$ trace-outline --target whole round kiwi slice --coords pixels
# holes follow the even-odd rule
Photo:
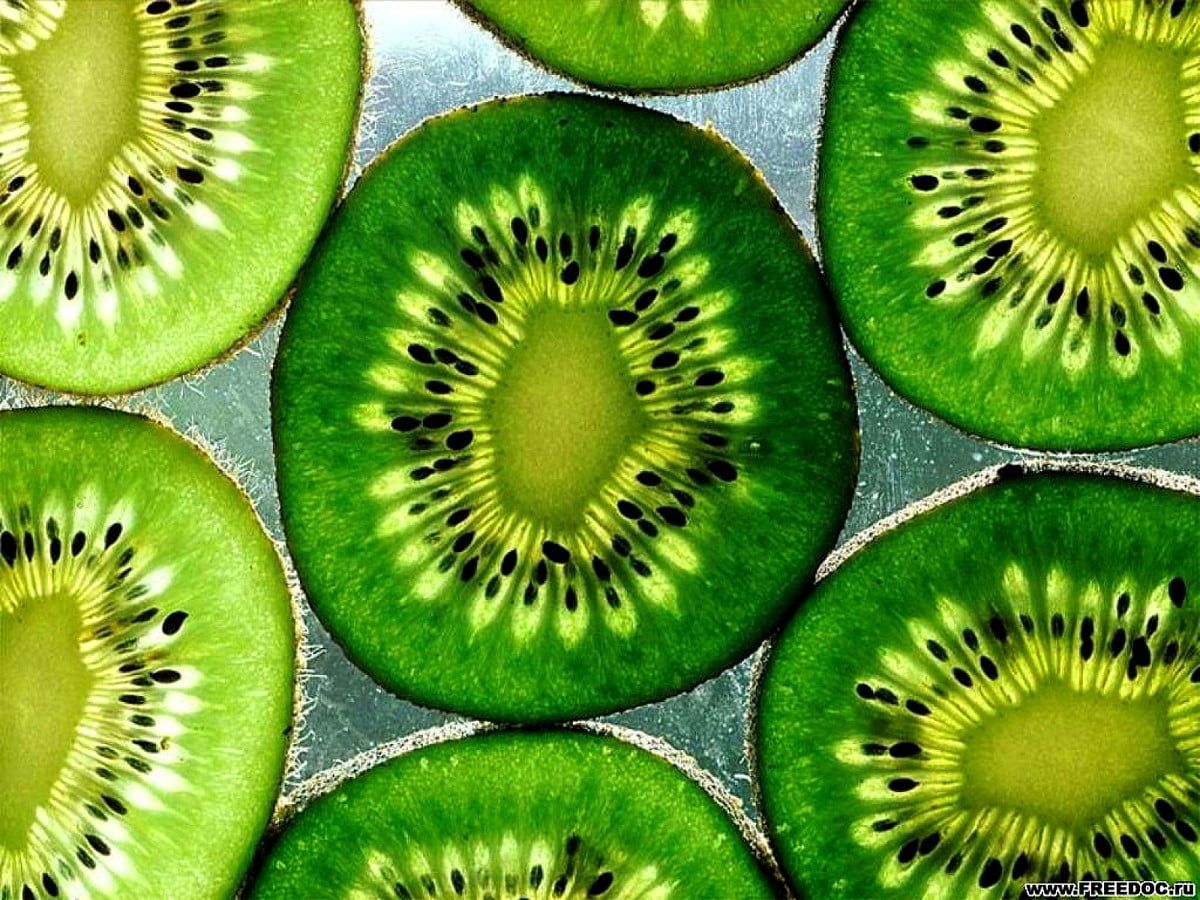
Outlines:
[[[742,814],[739,828],[709,794],[666,759],[614,737],[587,733],[506,731],[438,743],[398,755],[350,779],[300,813],[266,856],[249,896],[262,900],[307,896],[381,898],[463,897],[467,900],[584,900],[588,898],[770,898],[775,886],[743,839],[751,829]]]
[[[1017,897],[1027,882],[1115,879],[1178,881],[1200,878],[1200,572],[1194,537],[1200,527],[1200,498],[1170,486],[1170,476],[1141,474],[1128,481],[1089,471],[1013,475],[930,510],[927,501],[908,522],[884,529],[828,576],[779,639],[762,676],[756,734],[764,811],[784,867],[809,897]]]
[[[104,410],[60,407],[0,414],[0,832],[0,896],[9,900],[43,900],[56,897],[183,898],[229,896],[240,881],[271,814],[284,767],[293,708],[294,629],[289,590],[278,556],[243,494],[200,452],[165,428],[135,416]]]
[[[857,437],[851,382],[831,309],[801,236],[760,177],[734,149],[706,131],[618,102],[565,94],[496,101],[433,119],[400,141],[356,186],[314,257],[286,325],[274,376],[273,407],[281,499],[288,537],[315,610],[355,661],[385,685],[420,702],[491,718],[545,720],[590,715],[665,696],[695,684],[745,655],[785,613],[838,533],[855,480]]]
[[[355,126],[361,78],[361,35],[356,7],[341,0],[8,0],[0,4],[0,353],[0,372],[46,386],[86,394],[120,392],[158,382],[208,362],[248,335],[282,297],[316,237],[340,187]]]
[[[866,357],[899,392],[957,425],[994,440],[1053,449],[1113,449],[1169,440],[1200,432],[1200,368],[1187,363],[1200,349],[1200,53],[1200,5],[1190,0],[995,1],[942,4],[937,15],[909,0],[863,2],[841,37],[832,69],[818,190],[825,262],[851,336]]]
[[[672,93],[719,88],[760,78],[784,67],[820,41],[848,0],[585,0],[569,4],[505,0],[455,0],[467,14],[497,34],[504,42],[552,70],[590,86],[633,93]]]

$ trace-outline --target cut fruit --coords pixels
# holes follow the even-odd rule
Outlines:
[[[341,185],[356,122],[362,63],[360,23],[353,4],[339,0],[109,0],[105,2],[22,0],[0,9],[0,308],[0,372],[56,389],[92,394],[126,391],[161,381],[210,361],[244,338],[278,305],[316,238]]]
[[[318,884],[321,896],[363,898],[461,897],[476,900],[623,898],[649,900],[701,897],[770,898],[774,887],[731,819],[705,791],[665,759],[611,737],[569,732],[501,732],[441,743],[398,756],[346,782],[300,814],[267,855],[250,895],[261,900],[310,896]]]
[[[1100,879],[1180,881],[1200,878],[1200,618],[1195,597],[1200,571],[1193,535],[1200,526],[1200,500],[1163,473],[1130,473],[1131,481],[1080,471],[1017,476],[1001,468],[1007,478],[929,511],[929,501],[916,505],[920,514],[870,540],[823,580],[774,648],[760,680],[755,741],[764,812],[785,869],[808,897],[1018,897],[1027,883]]]
[[[289,589],[275,549],[241,491],[194,447],[146,419],[105,410],[62,408],[0,413],[0,798],[0,897],[22,900],[64,897],[208,897],[232,894],[248,867],[255,846],[270,817],[284,768],[292,715],[295,634]]]
[[[1200,76],[1200,4],[1187,0],[1060,2],[1009,0],[949,4],[935,16],[908,0],[881,0],[859,6],[834,55],[818,191],[824,258],[851,337],[871,364],[903,395],[972,433],[1012,444],[1064,450],[1118,449],[1169,440],[1200,433],[1200,369],[1187,362],[1200,352]]]
[[[838,533],[855,483],[857,436],[851,384],[833,313],[800,235],[751,166],[717,137],[647,110],[582,96],[554,95],[493,102],[435,119],[405,138],[356,187],[314,258],[286,325],[275,373],[273,408],[282,508],[291,546],[315,611],[355,661],[389,688],[423,703],[498,719],[549,720],[597,714],[684,690],[746,655],[787,611]]]
[[[668,93],[719,88],[764,77],[792,62],[823,38],[848,0],[583,0],[571,4],[537,3],[526,0],[455,0],[469,16],[495,32],[502,41],[552,70],[587,85],[633,93]]]

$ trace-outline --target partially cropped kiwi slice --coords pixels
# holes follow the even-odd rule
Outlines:
[[[864,2],[843,35],[832,70],[819,190],[825,260],[852,337],[866,356],[901,393],[972,432],[1007,442],[1056,449],[1107,449],[1164,441],[1200,432],[1200,369],[1189,362],[1200,350],[1200,8],[1193,0],[1097,0],[1070,2],[991,0],[939,4],[937,14],[910,0]]]
[[[836,324],[802,238],[753,168],[715,136],[657,113],[584,96],[548,95],[493,102],[434,119],[399,142],[353,191],[314,258],[288,319],[275,372],[273,409],[282,507],[289,539],[315,610],[354,659],[385,685],[422,702],[495,719],[557,719],[608,711],[684,689],[744,656],[784,613],[838,532],[853,486],[858,442],[851,386]]]
[[[809,897],[1018,897],[1024,883],[1097,879],[1193,881],[1200,877],[1200,623],[1196,595],[1200,571],[1194,536],[1200,525],[1200,499],[1190,492],[1090,473],[1015,475],[921,514],[867,543],[827,577],[779,640],[762,677],[757,729],[758,767],[766,817],[785,867]]]
[[[701,787],[661,756],[607,735],[553,732],[501,732],[453,740],[404,753],[351,779],[301,812],[268,854],[249,895],[257,900],[303,897],[406,900],[442,897],[470,900],[588,900],[592,899],[665,900],[689,898],[770,898],[774,884],[743,839],[750,826],[741,815],[741,830]]]
[[[3,0],[0,4],[0,359],[0,371],[31,382],[81,393],[113,393],[164,380],[209,361],[246,336],[281,299],[313,242],[341,184],[356,119],[362,61],[358,12],[348,0]]]
[[[0,414],[0,896],[7,900],[42,900],[55,897],[186,898],[229,896],[241,879],[273,807],[284,766],[292,715],[294,634],[289,592],[278,556],[240,490],[197,450],[166,429],[139,417],[93,409],[54,408]]]
[[[467,13],[497,33],[507,43],[551,69],[588,85],[634,93],[673,93],[717,88],[760,78],[788,64],[820,41],[848,0],[592,0],[562,3],[521,0],[455,0]]]

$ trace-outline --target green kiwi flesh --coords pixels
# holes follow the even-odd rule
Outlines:
[[[158,382],[210,361],[244,338],[281,300],[313,242],[339,190],[355,128],[361,79],[361,35],[357,11],[348,0],[43,0],[19,0],[0,11],[0,331],[0,372],[41,385],[88,395],[126,391]]]
[[[1029,2],[1014,0],[940,4],[937,15],[909,0],[862,3],[842,34],[831,72],[818,190],[824,257],[851,339],[898,392],[972,433],[1011,444],[1066,450],[1118,449],[1170,440],[1200,433],[1200,369],[1187,363],[1200,351],[1200,279],[1200,4],[1187,0]]]
[[[1010,476],[920,514],[868,542],[829,575],[778,640],[761,680],[756,737],[757,763],[766,818],[785,868],[808,897],[1017,897],[1028,882],[1099,879],[1193,881],[1200,877],[1200,625],[1195,596],[1200,572],[1194,537],[1200,525],[1200,499],[1190,493],[1097,474],[1058,473]]]
[[[771,883],[728,815],[692,779],[658,756],[611,737],[569,732],[499,732],[437,744],[401,755],[350,780],[300,813],[268,852],[249,894],[258,900],[316,896],[413,900],[432,897],[461,897],[465,900],[583,900],[587,898],[768,898],[774,896]]]
[[[850,378],[830,306],[801,237],[755,170],[711,133],[623,103],[569,94],[496,101],[433,119],[400,141],[351,193],[310,265],[287,320],[274,375],[273,411],[281,502],[289,542],[315,611],[353,660],[386,686],[418,702],[498,720],[555,720],[610,711],[687,689],[748,653],[788,609],[839,532],[857,472],[857,433]]]
[[[554,71],[591,86],[633,93],[668,93],[712,89],[759,78],[785,66],[819,41],[846,4],[846,0],[636,0],[584,0],[572,4],[538,3],[525,0],[456,0],[470,16],[481,21],[508,43]]]
[[[198,451],[165,428],[135,416],[103,410],[60,407],[0,414],[0,798],[0,896],[6,900],[43,900],[54,897],[183,898],[229,896],[244,876],[260,834],[268,822],[282,776],[291,725],[295,642],[289,590],[278,556],[241,491]]]

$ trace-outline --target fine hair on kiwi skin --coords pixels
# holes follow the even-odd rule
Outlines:
[[[470,22],[487,33],[504,48],[515,53],[538,69],[553,76],[565,79],[573,84],[586,89],[631,97],[656,97],[689,96],[712,93],[756,84],[767,80],[790,68],[806,57],[843,27],[853,8],[864,0],[847,0],[843,9],[835,18],[821,37],[811,45],[803,48],[790,57],[761,72],[709,86],[673,88],[640,88],[618,87],[572,74],[548,64],[529,51],[523,43],[505,32],[469,0],[448,0]],[[822,106],[826,94],[822,93]]]
[[[296,258],[289,280],[263,297],[258,314],[244,322],[240,330],[229,338],[218,350],[201,357],[191,352],[193,358],[190,364],[175,363],[173,371],[169,371],[160,363],[156,373],[131,375],[127,373],[92,378],[91,374],[74,374],[69,377],[45,367],[39,374],[23,363],[5,369],[7,376],[31,387],[54,392],[58,395],[83,401],[96,401],[108,397],[122,397],[160,386],[177,378],[188,379],[201,377],[234,357],[256,341],[267,331],[281,320],[301,277],[307,254]],[[338,154],[340,170],[332,187],[325,215],[313,217],[308,251],[315,245],[325,225],[351,186],[358,168],[357,157],[375,125],[376,116],[367,106],[367,94],[374,63],[372,26],[366,14],[365,0],[329,0],[344,4],[351,12],[361,52],[357,54],[357,74],[354,84],[352,109],[348,110],[348,126],[345,132],[344,152]],[[170,13],[169,5],[178,0],[128,0],[131,7],[152,17],[163,17],[164,12]],[[177,18],[167,28],[185,27],[190,14],[195,28],[202,8],[191,6],[199,0],[182,0],[175,11]],[[114,220],[113,229],[131,234],[142,228],[141,219],[147,220],[148,227],[158,224],[148,211],[140,219],[132,206],[126,224],[119,226]],[[130,176],[131,199],[152,197],[155,187],[144,177],[147,188],[135,187]],[[94,2],[99,6],[100,0],[62,0],[69,6],[84,5]],[[219,9],[205,11],[205,18],[215,20],[225,13]],[[103,265],[109,265],[109,251],[105,249],[98,258]],[[180,62],[176,76],[186,76],[183,66],[194,64]],[[140,250],[135,253],[135,267],[142,264],[142,254]],[[185,131],[178,122],[170,122],[171,130]],[[82,284],[75,297],[82,298],[88,294]],[[86,337],[81,333],[78,340],[79,346],[87,346]],[[36,224],[29,233],[31,241],[38,233]],[[84,267],[97,261],[97,257],[83,260]],[[195,180],[185,186],[200,184],[203,179],[192,175]],[[190,115],[182,111],[182,103],[180,111],[171,111],[168,115]],[[31,49],[36,44],[22,45],[22,52]],[[117,263],[126,264],[119,257],[112,264],[115,272]],[[203,157],[197,156],[203,165],[211,165],[211,160],[203,161]],[[158,209],[151,198],[150,203],[156,215]],[[220,35],[210,34],[205,37],[225,37],[224,31]],[[211,134],[196,140],[213,140]],[[13,257],[9,258],[8,268],[13,269]],[[160,235],[152,234],[158,243],[162,243]],[[202,42],[197,37],[195,47],[199,48]],[[20,256],[21,248],[18,244],[15,255]],[[63,250],[67,248],[68,240],[62,241]],[[51,243],[50,250],[55,250],[59,245]],[[198,136],[203,129],[192,129]],[[115,6],[118,0],[106,0]],[[43,228],[41,232],[44,237],[48,229]],[[166,221],[166,213],[158,217]],[[171,49],[173,53],[188,52]],[[171,243],[169,239],[165,242],[169,249]],[[264,305],[267,300],[272,301],[270,306]],[[28,249],[24,255],[28,263]],[[13,0],[15,6],[21,0]],[[110,210],[110,219],[115,214]]]
[[[397,684],[394,678],[383,675],[356,651],[350,641],[325,621],[331,637],[356,665],[363,668],[390,691],[418,705],[450,709],[465,715],[508,722],[543,723],[560,722],[586,715],[599,715],[637,704],[631,701],[622,701],[620,705],[610,699],[605,706],[594,705],[571,713],[522,710],[516,713],[511,703],[502,711],[480,706],[452,706],[448,700],[424,690],[418,691],[408,684]],[[616,106],[634,106],[611,99],[551,91],[546,93],[497,95],[438,113],[421,121],[398,138],[364,167],[361,178],[364,182],[387,162],[390,153],[399,145],[445,119],[480,112],[493,105],[564,99],[602,99]],[[751,173],[755,186],[770,192],[772,215],[787,223],[797,237],[805,260],[815,268],[816,263],[801,230],[770,187],[760,168],[712,124],[702,127],[682,122],[715,142],[723,151],[735,154]],[[282,455],[279,451],[278,435],[288,421],[279,401],[283,353],[277,355],[272,372],[272,422],[276,435],[276,461],[279,468]],[[748,656],[760,643],[762,635],[754,635],[724,657],[720,669],[715,669],[701,678],[707,678]],[[857,406],[852,406],[853,434],[848,434],[844,443],[846,455],[854,460],[855,474],[861,442]],[[821,288],[811,300],[821,307],[829,302],[818,268],[815,275]],[[302,579],[313,580],[301,553],[297,563]],[[314,255],[315,260],[334,235],[328,228]],[[845,370],[850,390],[854,391],[854,376],[846,363]],[[289,532],[288,543],[296,554],[296,535]],[[837,344],[844,365],[844,347],[838,330]],[[793,597],[806,591],[807,582],[794,588]],[[852,478],[847,485],[847,503],[855,488]],[[840,525],[829,535],[828,546],[833,544]],[[311,602],[314,588],[310,582],[308,591]],[[315,268],[311,261],[307,271],[311,275]],[[682,121],[673,116],[665,115],[678,123]],[[284,521],[288,520],[285,502]],[[399,426],[393,424],[393,430],[400,431]]]
[[[1142,486],[1194,499],[1200,498],[1200,478],[1175,471],[1131,465],[1126,462],[1041,455],[990,466],[938,490],[873,523],[851,537],[823,562],[817,580],[818,587],[858,554],[889,533],[952,502],[967,498],[985,488],[1028,476],[1094,476],[1130,486]],[[763,727],[762,698],[780,640],[782,630],[765,643],[754,658],[750,678],[744,749],[749,764],[753,802],[763,817],[760,821],[771,841],[782,840],[774,816],[768,814],[763,795],[764,786],[761,744]],[[1126,835],[1120,839],[1126,855],[1136,860],[1138,856],[1137,846]],[[1173,578],[1170,587],[1170,606],[1181,607],[1184,601],[1176,594],[1176,582],[1182,582],[1182,578]],[[1179,814],[1180,835],[1194,844],[1195,832],[1189,832],[1182,810]],[[1110,649],[1115,657],[1119,648],[1115,640],[1111,648],[1098,638],[1096,656],[1104,656]],[[1163,818],[1169,833],[1176,816],[1169,806],[1156,814]],[[1096,850],[1106,859],[1112,850],[1100,840],[1101,826],[1097,826]],[[1116,878],[1111,869],[1107,875],[1083,873],[1083,878]],[[1151,618],[1146,635],[1153,635],[1157,622],[1157,614]],[[791,877],[799,873],[786,874],[790,889],[799,890],[800,886]],[[1004,868],[999,875],[1000,883],[1007,884],[1008,869]],[[1191,679],[1193,685],[1200,677],[1200,668],[1196,668]],[[1133,643],[1138,632],[1130,627],[1129,641]],[[1157,645],[1152,652],[1156,662],[1162,651]],[[1031,626],[1023,618],[1017,630]],[[1187,815],[1194,820],[1196,810],[1189,808]],[[1154,874],[1160,878],[1170,878],[1160,870]],[[1090,847],[1090,833],[1081,841]],[[1166,661],[1172,662],[1171,650],[1168,646]],[[1050,880],[1061,880],[1063,869]],[[1117,631],[1115,638],[1124,638],[1125,631]],[[1185,583],[1180,593],[1185,596],[1189,592]],[[996,628],[994,617],[989,625],[981,628]],[[1143,866],[1141,877],[1151,878]],[[1121,597],[1128,609],[1129,595]],[[995,636],[1003,642],[1003,629]],[[984,882],[980,875],[980,889],[986,889]],[[1021,866],[1024,854],[1013,866]],[[1123,613],[1119,606],[1115,615],[1119,616]],[[1013,878],[1022,874],[1014,869]],[[922,844],[921,857],[927,852]],[[969,636],[965,631],[962,639],[967,640]],[[1073,877],[1081,877],[1077,869]],[[1166,596],[1166,581],[1162,587]],[[1138,665],[1150,665],[1148,660]],[[1122,641],[1124,648],[1131,645]],[[1112,847],[1117,844],[1113,836]],[[1160,848],[1167,845],[1155,843]]]
[[[307,716],[316,697],[306,690],[306,685],[314,677],[309,663],[317,655],[317,647],[311,640],[305,618],[301,587],[283,543],[272,535],[258,510],[258,504],[263,498],[252,493],[247,486],[251,476],[250,464],[231,455],[217,442],[204,436],[196,425],[180,430],[158,409],[146,402],[127,397],[99,398],[78,405],[59,400],[42,403],[27,396],[35,392],[18,382],[9,382],[10,391],[0,398],[0,414],[53,409],[87,409],[109,411],[145,421],[185,445],[234,488],[246,508],[250,510],[259,532],[268,541],[286,586],[293,640],[290,718],[281,736],[284,747],[283,762],[274,790],[273,808],[266,827],[278,816],[289,786],[298,783],[310,732],[306,730]],[[47,896],[57,896],[46,886]],[[253,858],[244,871],[250,871]]]
[[[536,734],[543,729],[537,727],[511,726],[479,721],[460,720],[421,730],[376,746],[311,776],[283,795],[239,894],[246,895],[264,861],[282,833],[294,818],[315,801],[330,793],[346,782],[394,758],[436,745],[493,733],[518,731]],[[703,790],[731,821],[757,861],[776,886],[780,896],[791,896],[769,840],[759,824],[747,811],[741,799],[735,796],[719,779],[698,763],[695,758],[659,737],[617,724],[593,720],[576,722],[551,728],[552,732],[574,732],[614,738],[666,761]]]

